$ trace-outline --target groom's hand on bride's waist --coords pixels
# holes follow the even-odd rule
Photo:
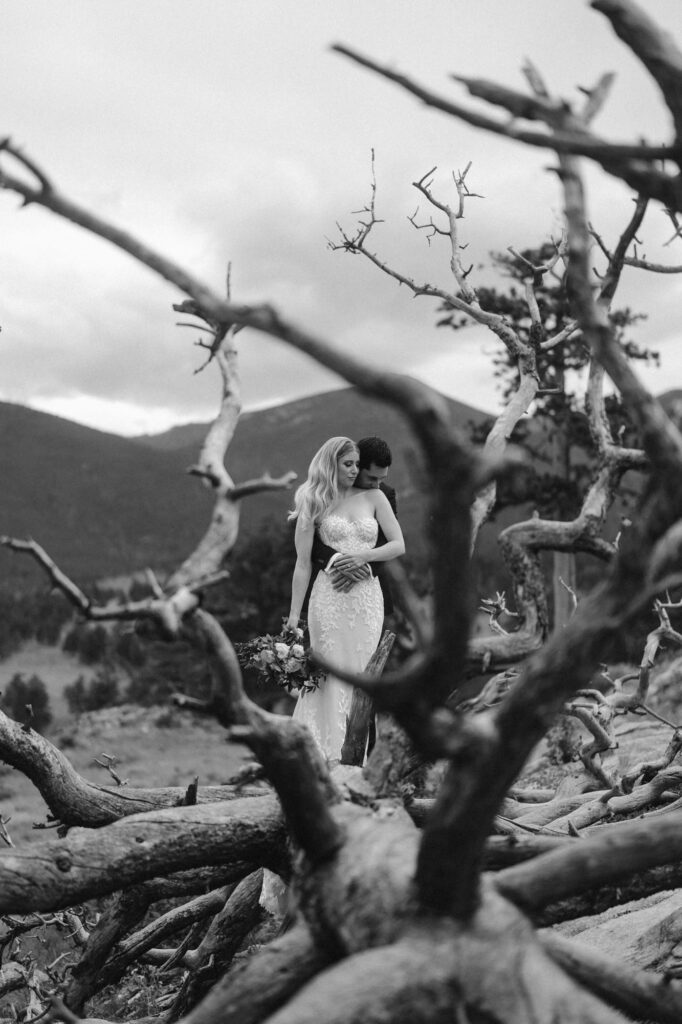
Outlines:
[[[325,570],[331,580],[333,589],[343,592],[350,590],[357,582],[372,577],[371,567],[366,563],[357,564],[353,561],[346,560],[344,556],[337,554],[330,561]]]
[[[335,591],[342,592],[349,592],[358,580],[356,580],[336,571],[332,571],[329,575],[331,580],[332,586]]]

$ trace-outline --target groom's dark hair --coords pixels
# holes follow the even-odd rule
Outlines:
[[[383,468],[389,467],[392,463],[392,453],[387,443],[382,439],[375,436],[360,439],[357,443],[359,454],[359,469],[366,469],[373,465]]]

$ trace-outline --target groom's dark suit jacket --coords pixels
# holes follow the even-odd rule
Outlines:
[[[330,547],[322,541],[316,529],[314,537],[311,555],[312,569],[310,588],[318,572],[326,567],[331,557],[336,553],[336,549]],[[386,616],[393,612],[393,603],[388,582],[383,575],[383,563],[372,563],[371,568],[373,573],[379,579],[384,601],[384,612]],[[395,490],[389,485],[383,483],[379,486],[388,499],[393,511],[397,516],[397,507]],[[381,529],[379,529],[376,546],[386,543],[386,538]],[[305,604],[306,608],[310,592],[309,588]]]

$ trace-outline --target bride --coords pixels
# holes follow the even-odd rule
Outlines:
[[[405,549],[401,529],[384,493],[377,489],[363,490],[353,487],[359,471],[359,452],[354,442],[345,437],[335,437],[326,441],[311,460],[306,481],[296,490],[294,508],[289,517],[296,521],[295,539],[297,556],[292,583],[292,595],[287,627],[297,627],[311,575],[311,554],[315,530],[319,529],[321,540],[341,553],[333,565],[352,567],[390,559],[403,554]],[[347,671],[360,673],[365,669],[380,639],[384,616],[382,592],[378,578],[370,574],[344,592],[333,589],[331,577],[321,570],[315,579],[309,601],[308,622],[311,647],[331,663]],[[300,693],[293,716],[309,728],[322,753],[330,760],[339,760],[352,700],[352,686],[328,674],[314,691]],[[289,898],[287,886],[274,873],[265,870],[260,903],[270,914],[286,913]],[[380,526],[388,541],[375,548]]]
[[[405,549],[401,528],[384,493],[378,489],[363,490],[353,487],[359,471],[359,452],[353,441],[345,437],[333,437],[323,444],[311,460],[306,481],[296,491],[294,507],[288,518],[296,521],[295,539],[297,558],[292,581],[292,595],[287,627],[297,627],[311,574],[311,551],[316,528],[324,543],[342,553],[333,564],[340,568],[387,561],[403,554]],[[309,600],[308,623],[311,647],[329,662],[346,671],[359,673],[364,671],[380,640],[384,616],[383,601],[379,580],[371,573],[345,592],[333,589],[331,578],[324,572],[318,572]],[[328,674],[314,691],[300,694],[293,715],[310,729],[320,749],[331,760],[339,760],[352,698],[352,686]],[[386,537],[386,543],[376,547],[379,526]]]

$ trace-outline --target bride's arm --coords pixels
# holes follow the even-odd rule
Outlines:
[[[376,518],[386,538],[386,543],[377,547],[365,553],[367,562],[387,561],[405,554],[405,544],[401,528],[387,497],[381,490],[377,489],[370,492],[375,504],[375,512]]]
[[[290,609],[287,623],[288,627],[295,628],[298,624],[304,599],[310,579],[312,566],[311,556],[315,526],[314,522],[299,516],[296,522],[295,537],[295,542],[297,557],[292,580],[292,592]]]

